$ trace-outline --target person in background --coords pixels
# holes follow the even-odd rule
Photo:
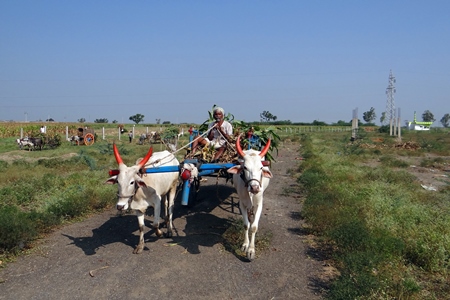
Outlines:
[[[225,151],[226,147],[226,143],[232,141],[231,137],[233,133],[233,129],[231,124],[228,121],[224,120],[224,109],[220,107],[215,107],[213,111],[213,117],[216,121],[211,122],[208,127],[208,130],[211,129],[208,133],[207,137],[200,136],[195,139],[192,145],[192,153],[195,153],[199,145],[204,146],[210,146],[214,147],[216,151],[214,156],[211,162],[216,163]]]
[[[131,130],[128,135],[129,135],[129,141],[131,144],[133,137],[133,133]]]
[[[46,132],[45,127],[43,126],[41,126],[40,131],[40,133],[45,134]]]

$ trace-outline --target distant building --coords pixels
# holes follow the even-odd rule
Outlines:
[[[433,123],[434,122],[418,122],[416,119],[416,112],[414,112],[414,121],[408,123],[408,128],[411,130],[430,130],[430,128]]]

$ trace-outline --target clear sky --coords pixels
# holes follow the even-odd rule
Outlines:
[[[138,113],[143,114],[145,123],[155,123],[157,119],[174,123],[201,123],[207,119],[207,112],[215,103],[242,121],[259,121],[262,111],[268,111],[281,120],[296,122],[324,121],[330,124],[340,120],[351,121],[353,109],[358,108],[358,118],[373,106],[377,115],[376,124],[386,107],[388,80],[390,69],[396,78],[395,106],[401,108],[401,120],[412,120],[415,110],[420,120],[423,112],[430,109],[438,124],[444,113],[450,113],[450,0],[403,1],[321,0],[313,1],[215,0],[193,1],[118,1],[2,0],[0,4],[0,120],[33,121],[52,118],[56,121],[74,122],[83,117],[89,122],[102,118],[130,124],[129,117]]]

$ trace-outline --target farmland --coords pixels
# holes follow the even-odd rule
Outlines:
[[[289,172],[299,185],[284,186],[284,193],[299,199],[299,208],[302,204],[301,216],[306,222],[298,224],[300,230],[314,237],[307,241],[310,247],[322,252],[328,263],[333,265],[337,271],[331,282],[326,282],[330,291],[326,295],[332,299],[362,298],[367,299],[442,299],[449,293],[448,262],[450,258],[450,178],[450,135],[446,132],[404,132],[401,141],[378,132],[363,132],[357,141],[350,143],[348,131],[333,131],[308,132],[300,129],[284,128],[279,130],[282,142],[279,148],[288,145],[297,149],[300,159],[293,162]],[[116,129],[110,125],[105,140],[100,139],[92,146],[74,146],[66,141],[55,150],[29,151],[19,150],[14,141],[17,136],[3,137],[0,141],[0,221],[3,232],[1,243],[4,261],[11,259],[11,255],[32,248],[36,239],[58,226],[83,219],[115,205],[115,191],[100,183],[105,180],[107,169],[116,167],[109,144],[114,140],[118,143],[125,162],[131,164],[148,150],[148,146],[139,145],[136,138],[131,144],[124,136],[120,141]],[[177,146],[186,144],[187,139],[184,135]],[[163,149],[164,145],[156,144],[155,150]],[[55,130],[64,134],[65,126]],[[143,126],[135,130],[144,131],[147,127]],[[101,137],[102,131],[99,127],[96,131]]]

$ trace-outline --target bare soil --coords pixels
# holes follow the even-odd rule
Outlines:
[[[447,188],[450,184],[450,157],[446,156],[440,156],[432,154],[427,154],[423,156],[416,157],[412,156],[398,156],[397,158],[405,162],[409,165],[406,169],[402,168],[400,170],[405,170],[415,177],[417,184],[419,184],[426,190],[432,192],[436,192],[442,189]],[[424,160],[434,160],[438,158],[443,162],[441,163],[434,163],[428,167],[421,166],[421,162]],[[380,161],[376,160],[368,161],[363,164],[375,168],[380,165]]]
[[[189,207],[181,206],[179,196],[176,202],[174,218],[175,233],[172,238],[157,238],[152,230],[147,228],[145,236],[146,247],[141,255],[131,254],[138,241],[138,223],[134,214],[120,214],[113,208],[80,222],[59,228],[44,238],[30,254],[22,257],[0,270],[0,299],[137,299],[148,298],[171,299],[321,299],[329,277],[334,271],[311,246],[311,241],[302,228],[300,195],[286,192],[296,186],[295,180],[288,172],[298,164],[298,144],[285,143],[271,168],[274,176],[265,194],[263,215],[259,224],[261,234],[268,234],[272,236],[269,247],[265,250],[257,249],[257,257],[253,262],[225,247],[222,235],[231,223],[231,218],[240,218],[237,202],[238,198],[232,185],[223,178],[207,177],[207,181],[202,183],[195,205]],[[146,218],[146,225],[150,227],[153,217]]]

